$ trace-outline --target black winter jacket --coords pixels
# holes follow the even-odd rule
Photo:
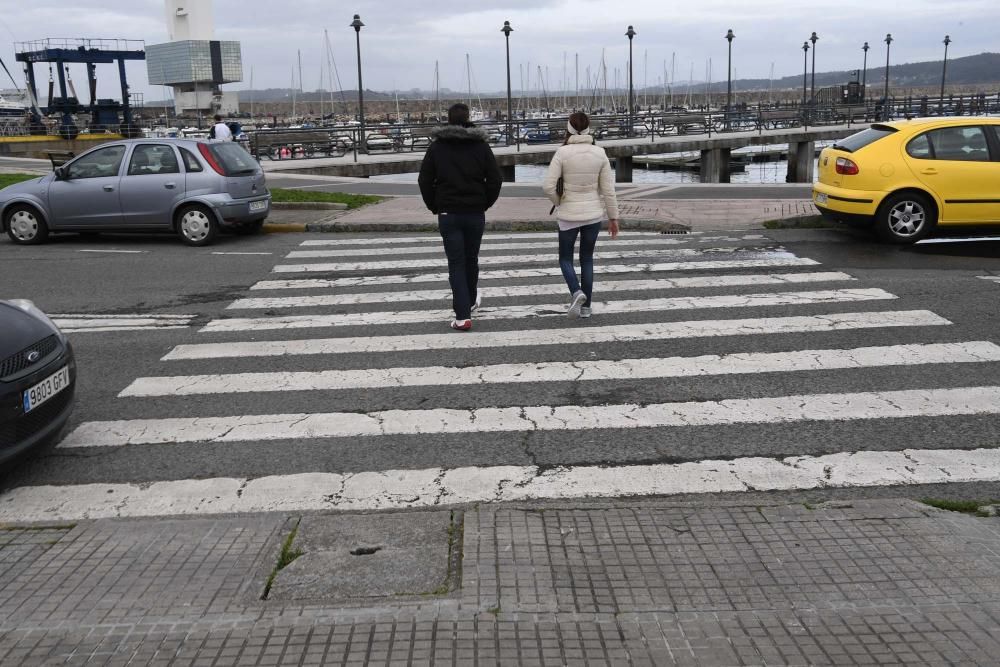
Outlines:
[[[435,213],[482,213],[491,207],[499,197],[502,178],[494,156],[487,142],[487,136],[484,130],[472,126],[446,125],[432,131],[431,136],[433,140],[427,151],[422,163],[418,181],[422,197],[428,209]]]

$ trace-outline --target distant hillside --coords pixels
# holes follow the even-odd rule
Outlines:
[[[1000,53],[984,53],[977,55],[949,59],[947,79],[948,86],[986,86],[990,84],[1000,84]],[[942,60],[891,65],[890,76],[892,86],[913,88],[938,86],[941,80]],[[775,90],[801,89],[802,84],[801,73],[776,79],[772,83],[765,79],[738,79],[733,82],[734,91],[768,91],[769,85]],[[283,88],[272,88],[261,90],[238,90],[239,98],[243,104],[252,100],[256,103],[291,103],[293,90]],[[853,71],[816,72],[816,87],[820,88],[848,83],[853,77]],[[869,54],[867,81],[871,86],[879,86],[884,80],[884,66],[877,66],[879,50],[874,48]],[[399,99],[434,99],[435,91],[414,88],[398,91]],[[295,92],[297,102],[330,100],[330,92]],[[365,101],[391,101],[395,99],[395,93],[365,90]],[[333,92],[335,102],[355,103],[357,96],[356,89]],[[442,100],[465,99],[467,92],[441,88],[440,95]],[[472,96],[486,98],[505,97],[505,91],[480,91]],[[726,82],[724,76],[721,81],[714,81],[711,88],[715,92],[726,91]],[[650,86],[646,90],[650,95],[659,94],[663,89],[658,86]],[[689,86],[688,81],[679,81],[674,85],[680,90]],[[701,92],[704,88],[705,82],[691,82]],[[562,95],[562,91],[549,91],[549,96],[555,98]],[[539,91],[526,91],[524,95],[538,97]],[[514,96],[518,97],[523,94],[515,89]],[[146,102],[151,106],[162,103]],[[859,69],[862,64],[859,51]],[[586,96],[590,91],[580,91]]]
[[[982,85],[1000,82],[1000,53],[985,53],[948,60],[947,81],[948,85]],[[925,62],[890,65],[890,82],[895,87],[913,87],[940,85],[943,64],[941,60]],[[816,88],[847,83],[854,76],[852,71],[816,72]],[[878,58],[874,48],[869,54],[867,80],[871,86],[884,81],[885,67],[874,66]],[[742,79],[733,82],[735,90],[767,90],[769,83],[767,79]],[[802,85],[802,76],[800,74],[773,80],[774,89],[793,89]],[[863,54],[859,53],[858,69],[861,69]],[[725,79],[720,86],[725,89]]]

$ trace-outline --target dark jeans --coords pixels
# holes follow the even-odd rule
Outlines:
[[[561,270],[571,295],[581,289],[574,267],[573,253],[578,233],[580,237],[580,263],[582,284],[582,290],[588,299],[583,306],[590,307],[592,297],[594,272],[593,255],[595,247],[601,228],[600,222],[566,231],[559,230],[559,260]]]
[[[450,283],[453,295],[453,303],[456,319],[461,320],[470,319],[472,306],[477,298],[477,289],[479,273],[479,251],[485,227],[485,213],[473,213],[471,214],[439,214],[439,227],[448,261]]]

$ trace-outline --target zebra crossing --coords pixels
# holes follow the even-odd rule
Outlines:
[[[432,236],[307,239],[216,316],[161,356],[156,374],[135,378],[117,393],[124,418],[80,422],[57,446],[62,453],[101,453],[91,482],[16,487],[0,495],[0,522],[257,511],[360,510],[533,499],[733,492],[1000,480],[1000,452],[986,435],[1000,413],[1000,344],[962,335],[960,327],[916,302],[750,234],[671,236],[637,233],[598,244],[594,318],[583,322],[565,318],[567,292],[556,265],[554,234],[488,234],[483,243],[481,287],[485,301],[469,334],[448,331],[450,297],[439,238]],[[147,477],[123,481],[116,471],[117,457],[149,459]],[[961,447],[940,435],[955,425],[967,425]],[[267,457],[277,469],[264,475],[258,456]],[[866,437],[891,431],[893,439]]]

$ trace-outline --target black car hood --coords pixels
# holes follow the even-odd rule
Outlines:
[[[57,333],[48,324],[39,320],[16,307],[0,300],[0,361],[51,335]]]

